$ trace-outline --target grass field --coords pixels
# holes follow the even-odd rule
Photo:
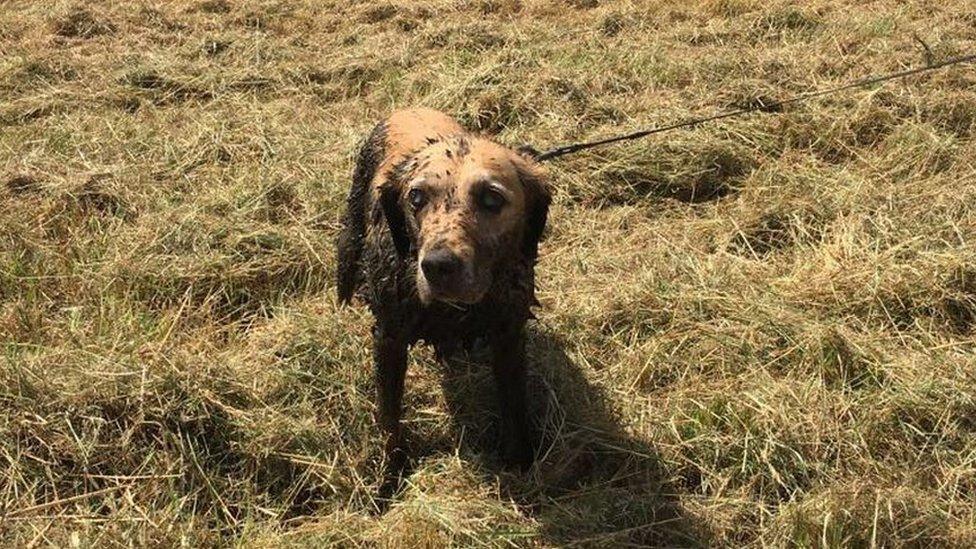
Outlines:
[[[976,50],[976,6],[970,1],[764,1],[432,0],[407,4],[314,0],[114,2],[0,0],[0,545],[487,546],[975,546],[976,521],[976,71],[972,64],[789,107],[783,113],[750,115],[569,157],[549,165],[556,195],[539,267],[541,309],[530,331],[531,388],[546,441],[536,467],[524,475],[505,471],[495,458],[494,384],[475,356],[440,365],[426,348],[412,353],[405,412],[416,469],[387,513],[375,512],[383,441],[373,421],[369,315],[362,306],[339,309],[334,293],[334,240],[358,142],[375,121],[397,106],[439,107],[510,145],[550,146],[710,113],[758,99],[775,99]]]

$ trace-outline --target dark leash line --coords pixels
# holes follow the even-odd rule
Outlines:
[[[664,126],[647,129],[627,134],[594,141],[575,143],[557,147],[544,152],[532,154],[538,162],[549,160],[588,149],[618,142],[640,139],[647,136],[672,130],[697,126],[709,122],[755,112],[781,112],[784,106],[805,101],[810,99],[834,94],[848,89],[864,87],[939,69],[957,64],[976,61],[976,53],[947,59],[936,63],[929,63],[923,66],[877,76],[865,78],[839,86],[807,93],[780,101],[766,102],[757,99],[745,107],[709,116],[687,120]],[[535,152],[528,148],[528,152]]]

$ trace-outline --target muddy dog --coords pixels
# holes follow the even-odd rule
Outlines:
[[[503,459],[510,465],[525,468],[533,462],[535,441],[527,414],[524,327],[534,304],[534,268],[550,202],[550,191],[543,171],[528,153],[517,152],[463,129],[455,120],[437,110],[413,109],[396,112],[373,128],[359,152],[338,243],[338,295],[341,303],[349,303],[357,292],[369,306],[375,318],[373,337],[378,423],[385,432],[388,464],[406,462],[400,431],[401,406],[408,348],[420,340],[432,344],[441,359],[478,338],[488,344],[500,402]]]

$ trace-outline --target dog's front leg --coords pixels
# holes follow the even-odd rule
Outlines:
[[[504,459],[511,465],[526,469],[531,465],[534,457],[535,443],[528,415],[527,402],[527,387],[525,355],[525,339],[521,325],[516,328],[508,327],[491,338],[492,364],[500,405],[502,448]]]
[[[376,419],[387,438],[385,448],[388,472],[398,475],[406,465],[406,453],[402,446],[402,437],[400,424],[405,373],[407,366],[407,345],[399,334],[380,325],[375,325],[373,332],[373,347],[377,401]]]

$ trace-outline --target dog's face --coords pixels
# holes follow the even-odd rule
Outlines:
[[[534,161],[488,140],[469,137],[456,137],[433,143],[398,166],[383,192],[383,207],[396,242],[399,233],[398,252],[416,255],[416,289],[422,302],[438,301],[472,304],[481,300],[491,286],[498,263],[520,256],[534,259],[537,243],[543,230],[550,198],[540,170]]]

